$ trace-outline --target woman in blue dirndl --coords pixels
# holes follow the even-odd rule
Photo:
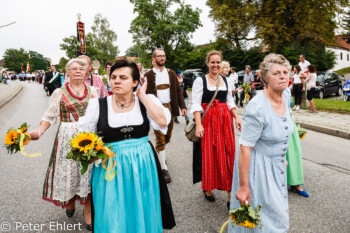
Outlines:
[[[114,233],[125,233],[129,232],[142,233],[160,233],[165,229],[170,229],[175,226],[175,222],[169,195],[155,150],[149,141],[148,134],[151,126],[155,129],[166,133],[168,124],[171,118],[171,114],[158,100],[154,95],[146,95],[147,80],[143,80],[141,88],[138,89],[137,93],[133,93],[141,78],[135,63],[124,60],[119,60],[111,67],[110,80],[113,95],[103,98],[90,101],[85,116],[79,119],[80,131],[96,132],[102,137],[104,142],[113,147],[116,156],[108,160],[107,167],[116,162],[116,166],[110,171],[106,171],[96,160],[91,177],[93,216],[93,232]]]
[[[260,210],[262,229],[258,227],[250,229],[230,224],[229,227],[229,233],[261,232],[268,233],[287,233],[289,226],[289,217],[288,196],[286,170],[287,163],[286,158],[289,139],[293,131],[293,125],[289,111],[290,95],[284,91],[288,86],[290,67],[289,61],[281,55],[273,54],[268,54],[260,65],[261,76],[266,88],[249,102],[244,114],[243,119],[242,132],[239,140],[238,155],[235,159],[234,172],[232,186],[232,194],[237,194],[231,196],[231,209],[239,208],[241,203],[248,201],[255,210],[259,204],[263,207]]]

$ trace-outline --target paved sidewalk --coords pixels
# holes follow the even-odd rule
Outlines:
[[[14,97],[22,90],[22,84],[18,82],[14,81],[8,81],[9,84],[8,85],[4,84],[0,84],[0,108],[3,106]]]
[[[317,113],[311,113],[307,110],[299,110],[297,111],[293,111],[293,115],[297,124],[301,124],[303,128],[312,130],[317,132],[329,134],[334,136],[338,136],[343,138],[350,139],[350,115],[325,112],[318,111]],[[238,112],[241,118],[244,113],[244,108],[238,108]]]

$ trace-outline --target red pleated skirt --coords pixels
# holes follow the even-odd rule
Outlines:
[[[233,118],[226,103],[221,103],[217,100],[214,100],[203,120],[202,124],[205,131],[204,136],[201,140],[202,158],[202,189],[206,191],[210,191],[215,189],[219,189],[225,191],[231,191],[235,153],[235,140],[233,122]],[[209,103],[202,103],[203,110],[205,110]]]

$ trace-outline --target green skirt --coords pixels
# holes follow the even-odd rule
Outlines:
[[[293,116],[292,119],[294,127],[294,130],[288,144],[288,148],[286,156],[287,162],[288,160],[287,175],[287,184],[290,185],[303,185],[304,183],[303,175],[302,154],[300,139],[298,131]]]

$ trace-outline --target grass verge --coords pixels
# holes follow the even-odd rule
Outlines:
[[[350,114],[350,101],[342,101],[338,100],[322,99],[315,99],[315,98],[313,99],[316,106],[317,110],[321,110],[335,112],[342,113],[346,113]]]
[[[350,73],[350,67],[346,67],[348,68],[345,68],[335,71],[338,75],[342,75],[345,74]]]

